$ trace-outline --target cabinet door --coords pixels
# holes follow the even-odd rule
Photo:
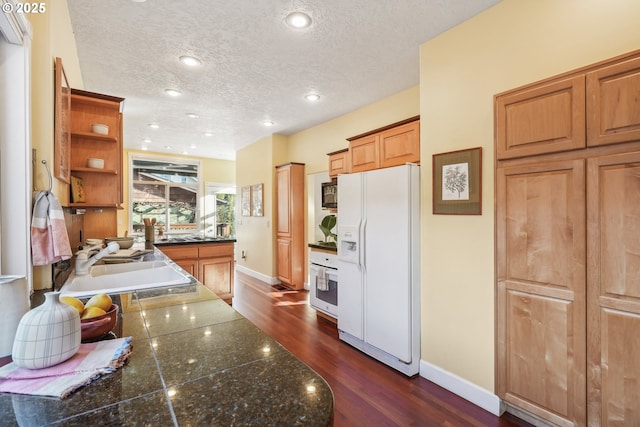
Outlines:
[[[416,121],[381,132],[380,137],[380,166],[382,168],[402,165],[406,163],[420,163],[420,122]]]
[[[173,261],[183,269],[191,275],[197,279],[200,280],[198,273],[198,261],[195,259],[180,259],[180,260]]]
[[[331,178],[335,177],[339,174],[344,173],[348,173],[348,154],[349,154],[348,150],[344,150],[339,152],[329,154],[329,169],[328,173]]]
[[[218,257],[214,258],[205,258],[199,260],[199,279],[202,284],[215,293],[222,299],[228,299],[233,297],[233,279],[234,270],[232,257]]]
[[[559,425],[584,425],[586,421],[585,354],[586,343],[585,294],[585,183],[584,160],[545,162],[497,169],[496,222],[497,306],[497,390],[500,397],[509,403]]]
[[[379,134],[374,134],[350,141],[350,169],[351,173],[359,172],[376,169],[380,168],[379,138]]]
[[[292,279],[292,265],[291,267],[292,249],[291,240],[284,238],[278,238],[276,246],[277,246],[277,278],[282,281],[286,283],[291,283]]]
[[[277,219],[277,226],[276,231],[278,236],[291,236],[291,231],[290,204],[291,202],[291,188],[290,184],[291,180],[291,168],[288,166],[278,167],[276,173],[277,177],[276,179]]]
[[[588,146],[596,146],[640,140],[640,57],[602,68],[587,74],[587,91],[589,95],[587,103],[588,129]]]
[[[585,76],[581,75],[563,80],[497,96],[495,102],[497,159],[504,159],[571,150],[585,147]]]
[[[640,152],[600,157],[588,160],[588,203],[587,207],[588,227],[588,320],[588,362],[589,382],[588,415],[589,425],[608,426],[623,426],[640,425],[640,338]]]

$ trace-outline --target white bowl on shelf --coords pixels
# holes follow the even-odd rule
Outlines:
[[[108,125],[95,123],[93,124],[92,125],[92,132],[97,134],[108,135],[109,129]]]
[[[103,169],[104,167],[104,159],[98,158],[88,158],[87,163],[88,167],[90,168],[99,169]]]

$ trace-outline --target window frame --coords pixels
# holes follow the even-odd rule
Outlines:
[[[135,184],[143,184],[166,185],[167,189],[171,187],[190,187],[192,184],[196,190],[195,223],[195,228],[186,230],[174,230],[165,228],[164,234],[196,234],[202,232],[201,215],[201,200],[203,192],[202,163],[200,160],[183,158],[178,157],[174,158],[150,154],[137,153],[129,155],[128,173],[130,178],[128,184],[128,206],[129,223],[128,227],[130,235],[142,235],[145,233],[135,231],[133,222],[134,212],[133,213],[134,202],[133,197]],[[197,167],[197,182],[194,184],[176,183],[153,181],[148,181],[134,180],[134,162],[138,160],[150,161],[168,163],[181,163]],[[167,208],[166,215],[166,223],[170,225],[168,221],[169,210]],[[167,198],[169,191],[165,191],[165,203],[169,202]]]

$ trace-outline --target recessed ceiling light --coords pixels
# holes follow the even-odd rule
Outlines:
[[[148,138],[144,138],[146,139],[143,139],[143,143],[147,143],[147,144],[152,142],[152,140]]]
[[[198,66],[202,64],[201,60],[195,57],[186,55],[183,55],[178,58],[180,62],[188,66],[192,66],[193,67]]]
[[[273,126],[275,124],[274,122],[269,120],[265,120],[264,122],[263,120],[263,125],[269,127]]]
[[[320,98],[320,96],[318,94],[314,93],[308,93],[310,94],[306,94],[304,97],[307,101],[314,102],[319,100]]]
[[[188,155],[188,152],[187,151],[183,151],[182,154],[184,155]]]
[[[197,118],[200,116],[196,113],[186,113],[186,116],[190,118]]]
[[[145,2],[147,1],[145,0],[131,0],[134,2],[140,3]]]
[[[311,24],[311,17],[303,12],[293,12],[286,16],[285,21],[290,27],[297,29],[301,29],[309,27]]]
[[[149,149],[145,146],[142,146],[141,149],[142,150],[146,151],[147,150]]]
[[[182,94],[181,93],[179,90],[173,89],[165,89],[164,93],[170,96],[175,97],[176,97]]]
[[[172,149],[172,147],[168,145],[167,146],[166,144],[165,149],[170,150]]]
[[[158,129],[160,126],[156,123],[149,123],[148,126],[149,127],[153,129]]]
[[[204,135],[208,137],[214,136],[213,135],[213,133],[211,132],[205,132]]]

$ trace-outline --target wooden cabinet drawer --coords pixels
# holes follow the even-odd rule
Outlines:
[[[233,257],[234,253],[234,244],[215,244],[213,245],[201,246],[198,248],[199,254],[199,258],[229,257],[228,256]]]
[[[186,259],[192,258],[197,259],[198,257],[198,247],[194,245],[195,246],[183,246],[165,247],[161,247],[160,250],[167,256],[173,260]]]

